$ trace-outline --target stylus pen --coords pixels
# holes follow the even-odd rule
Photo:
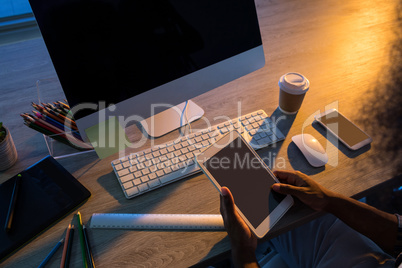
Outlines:
[[[52,257],[59,248],[60,248],[64,241],[64,238],[62,238],[55,246],[52,250],[42,262],[38,267],[39,268],[40,268],[44,267],[47,263]]]
[[[74,231],[74,225],[72,225],[71,228],[68,242],[66,255],[65,259],[64,268],[68,268],[69,266],[71,253],[72,243],[73,245]]]
[[[15,212],[15,208],[18,194],[20,184],[22,175],[20,174],[18,174],[16,180],[15,179],[13,190],[9,207],[6,219],[5,226],[5,230],[6,232],[10,232],[12,227],[12,224]]]
[[[86,255],[85,245],[85,241],[83,231],[82,221],[80,212],[77,212],[76,217],[77,215],[78,226],[78,230],[80,241],[81,248],[83,260],[84,267],[87,268],[88,266]]]
[[[88,263],[90,268],[95,268],[95,266],[91,249],[89,241],[87,229],[84,224],[83,229],[84,238],[86,247],[86,248]]]

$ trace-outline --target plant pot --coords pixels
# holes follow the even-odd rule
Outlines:
[[[10,133],[7,128],[3,126],[3,130],[4,128],[6,133],[5,139],[1,142],[0,143],[0,171],[6,170],[7,169],[14,165],[18,158],[17,151]]]

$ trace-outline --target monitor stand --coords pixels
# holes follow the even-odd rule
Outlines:
[[[186,102],[183,102],[164,111],[145,119],[140,122],[142,126],[149,136],[155,138],[160,137],[166,134],[187,124],[185,106],[186,108]],[[203,109],[192,101],[188,100],[187,114],[188,124],[202,117],[204,113]]]

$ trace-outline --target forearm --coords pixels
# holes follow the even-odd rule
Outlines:
[[[396,241],[397,227],[398,223],[395,215],[384,212],[377,209],[366,204],[353,199],[338,194],[332,193],[328,198],[328,203],[324,210],[334,215],[355,230],[369,238],[380,246],[384,251],[392,252]]]

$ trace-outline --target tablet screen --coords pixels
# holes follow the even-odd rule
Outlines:
[[[243,141],[238,137],[208,160],[204,164],[205,167],[219,184],[221,186],[226,186],[231,191],[237,206],[255,229],[259,226],[262,222],[277,206],[285,196],[271,191],[271,187],[275,182],[272,176],[261,162],[259,157],[255,155]]]

